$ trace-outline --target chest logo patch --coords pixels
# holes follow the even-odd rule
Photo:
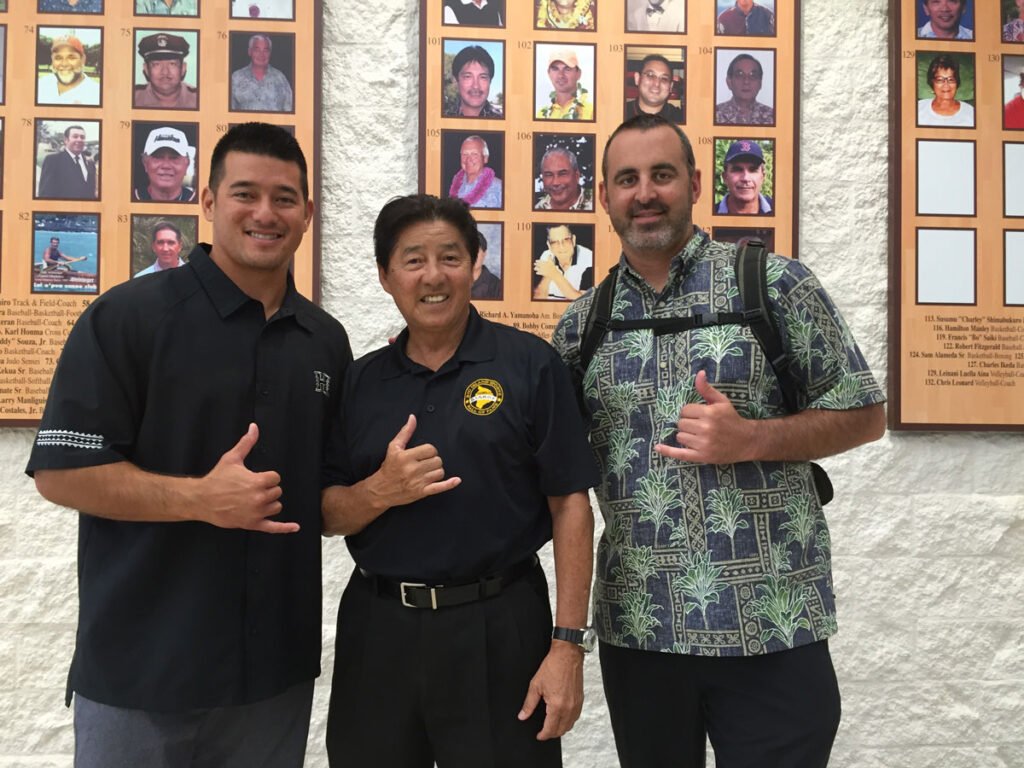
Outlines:
[[[496,381],[491,379],[482,378],[474,381],[466,388],[464,395],[464,406],[467,411],[475,415],[486,416],[496,411],[503,401],[504,395],[502,386]]]

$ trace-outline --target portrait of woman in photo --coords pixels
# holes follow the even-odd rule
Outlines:
[[[535,29],[561,29],[583,31],[596,31],[596,24],[597,0],[537,0],[536,7],[536,20]]]
[[[1006,21],[1002,28],[1002,41],[1012,43],[1024,43],[1024,0],[1004,0],[1004,17]]]
[[[961,85],[960,65],[956,57],[946,54],[940,54],[931,59],[927,72],[927,83],[933,94],[932,98],[921,98],[918,103],[918,126],[924,126],[973,128],[975,124],[975,111],[973,106],[965,101],[956,99]]]

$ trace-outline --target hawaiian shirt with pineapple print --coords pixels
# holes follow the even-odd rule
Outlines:
[[[621,647],[702,655],[735,656],[769,653],[825,639],[837,631],[827,525],[807,462],[751,462],[723,465],[701,465],[664,458],[652,450],[656,440],[674,445],[675,426],[681,406],[702,400],[694,389],[694,377],[701,369],[744,417],[762,419],[787,415],[779,385],[755,337],[747,326],[723,325],[655,337],[651,330],[609,331],[583,377],[584,398],[591,417],[591,443],[602,477],[596,491],[605,523],[597,554],[593,621],[602,641]],[[884,402],[884,397],[844,321],[816,277],[801,263],[770,254],[767,269],[770,303],[797,381],[799,409],[847,410]],[[711,240],[699,229],[672,262],[668,283],[660,296],[621,258],[612,318],[678,317],[711,312],[736,312],[742,310],[734,269],[735,245]],[[592,290],[569,306],[554,332],[553,344],[572,369],[578,364],[580,332],[594,296]]]

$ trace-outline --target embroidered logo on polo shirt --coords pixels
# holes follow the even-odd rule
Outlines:
[[[490,379],[476,379],[466,389],[464,395],[464,406],[471,414],[484,416],[494,413],[504,400],[503,388],[497,381]]]
[[[330,375],[320,371],[314,370],[314,389],[315,393],[320,393],[325,396],[329,396],[330,384]]]

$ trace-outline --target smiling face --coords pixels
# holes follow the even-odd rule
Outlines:
[[[182,244],[174,230],[168,229],[160,229],[155,232],[151,246],[157,263],[161,269],[170,269],[178,266]]]
[[[261,37],[253,39],[249,47],[249,55],[253,66],[264,70],[269,64],[271,56],[271,48],[267,41]]]
[[[143,154],[142,162],[149,181],[149,188],[153,197],[163,199],[170,199],[179,195],[182,191],[184,178],[189,165],[189,157],[180,155],[174,150],[168,147],[159,147],[150,155]]]
[[[208,187],[203,191],[201,204],[205,218],[213,224],[213,246],[210,257],[229,275],[258,273],[285,272],[311,220],[313,209],[312,201],[302,199],[301,172],[296,163],[265,156],[230,150],[224,158],[223,171],[215,190]]]
[[[932,88],[937,100],[941,102],[950,102],[955,100],[958,88],[955,72],[951,69],[939,67],[935,71],[932,81]]]
[[[567,226],[561,225],[550,228],[547,240],[548,248],[557,259],[564,269],[571,265],[574,251],[576,243],[576,239]]]
[[[672,76],[670,68],[663,62],[656,60],[650,60],[644,66],[643,71],[637,75],[635,79],[638,87],[639,99],[642,105],[646,107],[651,111],[656,112],[660,110],[668,100],[672,84]]]
[[[616,135],[606,149],[605,176],[600,185],[601,203],[609,215],[627,256],[670,258],[682,248],[692,234],[692,207],[699,198],[701,190],[700,171],[689,171],[679,135],[667,125],[644,131],[627,129]]]
[[[82,78],[86,58],[71,46],[61,45],[51,52],[51,69],[61,84],[70,86]]]
[[[487,162],[484,153],[484,144],[479,140],[470,138],[465,140],[462,145],[460,151],[460,164],[463,171],[465,171],[467,181],[471,182],[475,180]]]
[[[750,159],[738,159],[726,164],[723,174],[723,180],[729,194],[732,198],[737,207],[748,208],[758,203],[759,197],[765,174],[764,164],[751,157]]]
[[[954,38],[958,31],[960,19],[963,12],[963,0],[924,0],[924,14],[929,17],[935,35],[939,38]]]
[[[182,82],[187,70],[184,60],[179,58],[167,58],[148,61],[144,63],[143,70],[154,92],[162,96],[173,96],[180,91]]]
[[[560,152],[553,152],[542,160],[541,171],[541,178],[544,190],[550,196],[551,210],[569,210],[578,199],[580,194],[580,177],[579,170],[572,167],[572,162],[568,156]]]
[[[581,70],[577,67],[570,66],[561,61],[555,61],[548,68],[548,74],[556,95],[556,101],[560,104],[566,103],[576,96],[578,82],[581,76]]]
[[[458,75],[457,84],[460,102],[460,113],[465,116],[478,116],[488,99],[491,77],[488,68],[479,62],[470,61],[463,66]]]
[[[428,335],[434,338],[456,340],[460,338],[468,318],[472,284],[479,275],[482,261],[478,259],[475,264],[457,228],[446,220],[430,220],[409,224],[397,238],[386,268],[378,267],[379,280],[385,291],[390,294],[409,328],[410,338]]]
[[[68,151],[75,155],[80,155],[84,149],[86,140],[86,135],[83,129],[76,128],[71,128],[64,140],[64,144]]]

